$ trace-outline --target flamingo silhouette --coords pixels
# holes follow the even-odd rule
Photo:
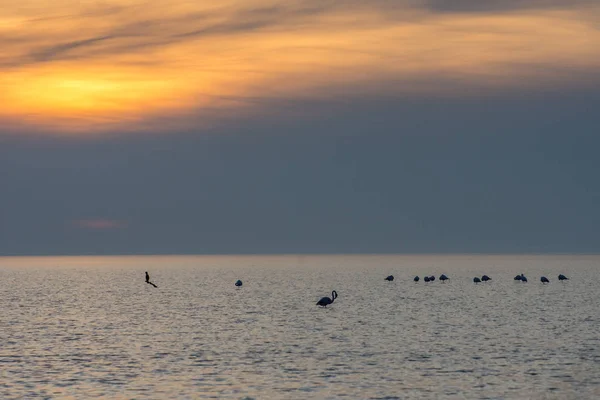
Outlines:
[[[338,296],[336,290],[332,291],[332,296],[331,298],[327,297],[324,297],[319,300],[316,304],[316,305],[320,306],[325,307],[328,305],[333,303]]]

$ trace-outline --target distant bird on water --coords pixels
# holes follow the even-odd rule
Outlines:
[[[430,277],[426,276],[424,278],[424,282],[429,282],[430,281]]]
[[[146,283],[151,285],[155,287],[156,289],[157,287],[157,285],[156,285],[150,281],[150,277],[147,271],[145,273],[145,281]]]
[[[413,282],[419,282],[420,279],[419,276],[415,276],[413,280],[415,281]]]
[[[241,287],[243,284],[244,283],[240,280],[238,280],[235,282],[235,286],[237,287]]]
[[[561,274],[558,277],[559,280],[562,281],[570,279],[565,276],[566,275]]]
[[[547,277],[543,276],[540,279],[540,280],[543,284],[547,283],[551,283],[550,282]]]
[[[333,303],[334,301],[338,296],[336,290],[332,291],[332,296],[331,298],[327,297],[324,297],[319,300],[316,304],[316,305],[320,306],[325,307],[328,305]]]
[[[388,276],[384,279],[387,281],[392,281],[394,280],[394,276],[392,275]]]
[[[443,282],[449,279],[445,274],[443,274],[439,277],[440,281],[442,281]]]
[[[479,277],[475,277],[474,279],[473,277],[473,282],[477,284],[477,283],[481,283],[481,279]]]
[[[481,279],[481,281],[486,282],[492,279],[489,276],[485,275],[483,275]]]

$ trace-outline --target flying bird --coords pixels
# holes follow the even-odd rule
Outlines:
[[[157,285],[156,285],[150,281],[150,277],[147,271],[145,273],[145,281],[146,283],[151,285],[155,287],[156,289],[157,287]]]
[[[334,301],[338,296],[336,290],[332,291],[332,296],[331,298],[327,297],[323,297],[315,304],[322,307],[326,307],[328,305],[333,303]]]

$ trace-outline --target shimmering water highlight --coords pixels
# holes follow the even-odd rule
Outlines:
[[[600,285],[597,272],[600,256],[286,256],[208,257],[124,257],[0,258],[0,369],[0,398],[114,398],[325,399],[432,399],[587,399],[600,398]],[[335,289],[340,295],[328,308],[317,307],[315,303]],[[414,276],[439,276],[444,272],[450,279],[446,282],[413,282]],[[475,285],[471,279],[486,274],[493,280]],[[512,279],[521,272],[531,279],[526,284]],[[157,289],[145,283],[144,272],[148,270]],[[559,283],[558,274],[564,273],[571,279]],[[550,285],[539,282],[542,274],[550,279]],[[243,279],[243,287],[235,288],[236,279]],[[394,274],[394,282],[385,281],[386,276]]]

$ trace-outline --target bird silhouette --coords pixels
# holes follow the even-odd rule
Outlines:
[[[390,282],[394,280],[394,276],[392,275],[388,276],[384,279],[387,281],[391,281]]]
[[[235,282],[235,286],[237,287],[241,287],[243,284],[244,283],[240,280],[238,280]]]
[[[420,279],[419,276],[415,276],[413,280],[415,281],[413,282],[419,282]]]
[[[320,306],[325,307],[328,305],[333,303],[334,301],[338,296],[336,290],[332,291],[332,296],[331,298],[327,297],[324,297],[319,300],[316,304],[316,305]]]
[[[444,281],[443,282],[449,279],[445,274],[443,274],[439,277],[440,281]]]
[[[485,275],[483,275],[481,279],[481,281],[486,282],[492,279],[489,276]]]
[[[150,281],[150,277],[147,271],[145,273],[145,281],[146,283],[151,285],[155,287],[156,289],[157,287],[157,285],[156,285]]]
[[[559,280],[562,281],[570,279],[565,276],[566,275],[561,274],[558,277]]]
[[[543,276],[540,279],[540,280],[543,284],[547,283],[551,283],[550,282],[547,277]]]
[[[474,279],[473,277],[473,282],[476,283],[476,284],[481,282],[481,279],[479,277],[475,277]]]

